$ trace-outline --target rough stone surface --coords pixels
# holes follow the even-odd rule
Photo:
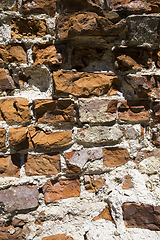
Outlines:
[[[18,154],[15,154],[11,155],[0,155],[0,176],[10,176],[19,177],[20,171],[20,160],[21,162],[20,155]]]
[[[38,123],[53,123],[70,122],[74,122],[75,118],[74,117],[74,102],[70,100],[52,100],[48,99],[42,100],[38,99],[34,101],[35,108],[37,120]]]
[[[60,173],[60,155],[58,154],[45,154],[39,155],[41,154],[33,155],[29,154],[27,157],[27,160],[25,164],[25,168],[26,174],[27,176],[42,175],[46,175],[57,174],[59,171]]]
[[[0,69],[0,89],[5,90],[10,89],[14,89],[15,87],[15,86],[14,82],[12,78],[9,74],[9,71],[6,69]]]
[[[123,135],[119,127],[115,126],[111,127],[101,126],[92,126],[94,127],[85,128],[87,129],[82,129],[78,130],[78,132],[76,136],[76,139],[81,142],[88,144],[110,143],[114,143],[118,142]]]
[[[5,210],[8,212],[12,212],[18,210],[33,209],[37,207],[38,207],[38,191],[37,186],[33,185],[25,185],[23,186],[16,186],[18,187],[11,186],[10,188],[3,190],[0,191],[0,202],[4,204]]]
[[[160,208],[159,206],[145,205],[140,205],[140,206],[135,203],[124,203],[122,207],[123,209],[123,218],[126,224],[126,227],[132,227],[148,229],[155,231],[160,231],[160,221],[159,217],[160,213]]]
[[[27,61],[27,57],[26,52],[23,46],[21,45],[12,45],[8,44],[10,45],[0,45],[0,63],[12,63],[10,62],[19,63],[26,63]]]
[[[67,160],[67,172],[69,173],[73,173],[80,172],[88,161],[92,161],[92,162],[103,157],[102,149],[100,148],[92,148],[90,149],[85,149],[78,151],[69,152],[65,153],[65,156]]]
[[[70,71],[63,71],[59,70],[59,71],[53,73],[53,77],[55,85],[55,94],[58,95],[66,95],[71,94],[78,97],[79,96],[86,96],[94,95],[99,96],[104,94],[108,92],[113,84],[118,84],[118,78],[115,74],[111,73],[89,73]]]
[[[30,127],[29,130],[29,135],[30,141],[31,141],[33,145],[32,144],[31,148],[38,150],[42,149],[47,150],[55,149],[65,147],[71,144],[72,140],[72,135],[71,131],[64,131],[50,132],[46,132],[39,130],[35,131],[37,130],[33,127]]]
[[[32,56],[33,54],[34,65],[46,64],[53,65],[60,65],[62,63],[63,59],[61,53],[56,49],[55,45],[38,44],[37,44],[33,46]]]
[[[110,100],[104,99],[79,99],[79,111],[80,121],[83,122],[110,122],[115,121],[117,114],[116,115],[117,109],[117,105],[118,101],[116,100],[108,101]]]
[[[11,37],[14,38],[35,38],[35,37],[39,38],[45,36],[45,35],[47,32],[47,28],[46,24],[44,20],[34,19],[12,19],[11,30]]]
[[[0,221],[0,240],[10,240],[8,239],[17,240],[24,240],[26,237],[26,233],[25,229],[19,227],[15,227],[6,222],[2,222],[2,224]]]
[[[108,167],[117,167],[122,165],[129,161],[130,159],[128,151],[125,149],[115,147],[112,147],[108,148],[104,148],[103,151],[103,164]]]
[[[59,234],[58,235],[54,235],[47,237],[45,237],[41,240],[73,240],[73,238],[68,236],[65,234]]]
[[[6,132],[4,128],[0,128],[0,149],[1,151],[5,151],[6,149],[5,140],[6,134]]]
[[[12,148],[16,151],[18,151],[28,149],[28,143],[27,134],[28,130],[27,127],[20,127],[16,128],[11,128],[9,131],[9,142]]]
[[[114,222],[113,218],[111,214],[111,210],[109,206],[107,205],[103,210],[98,216],[93,218],[94,221],[101,219],[103,219],[111,221],[114,223]]]
[[[80,194],[80,183],[78,179],[66,178],[67,179],[63,178],[65,179],[60,179],[47,182],[43,187],[44,198],[45,198],[46,203],[49,203],[58,200],[74,197],[78,197]]]
[[[149,108],[150,106],[150,102],[146,101],[133,100],[130,100],[126,101],[122,101],[118,109],[118,116],[120,120],[132,122],[145,122],[150,120],[151,116],[150,117],[150,112]]]
[[[28,103],[29,103],[27,99],[19,97],[20,98],[1,98],[0,101],[0,110],[1,114],[0,119],[1,121],[5,121],[10,124],[17,123],[25,124],[30,122],[30,116]]]
[[[125,21],[123,20],[115,24],[114,24],[108,19],[103,17],[99,17],[96,13],[87,12],[89,13],[84,12],[86,13],[79,13],[64,15],[60,15],[57,19],[56,31],[60,40],[68,39],[74,37],[81,35],[82,36],[115,36],[119,35],[121,31],[123,31],[126,25]]]
[[[41,0],[22,0],[22,10],[24,14],[47,14],[53,16],[54,16],[56,9],[56,4],[57,0],[49,0],[45,1]]]
[[[0,3],[0,10],[9,10],[12,11],[10,10],[14,11],[17,7],[16,8],[17,2],[17,0],[2,0]]]

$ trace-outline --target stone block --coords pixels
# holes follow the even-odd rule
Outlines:
[[[81,172],[81,171],[87,162],[92,161],[92,162],[103,157],[102,148],[94,148],[88,149],[89,148],[81,150],[80,151],[66,152],[65,155],[67,163],[67,173],[74,173]]]
[[[126,149],[115,147],[111,147],[107,148],[104,148],[103,151],[103,164],[107,167],[117,167],[123,165],[130,160],[131,160],[128,152]]]
[[[14,154],[12,155],[0,155],[0,176],[8,176],[19,177],[21,164],[20,154]]]
[[[6,151],[5,139],[6,137],[6,130],[4,128],[0,128],[0,151]]]
[[[74,102],[70,100],[60,100],[40,99],[36,99],[38,100],[34,100],[34,107],[36,114],[37,122],[40,123],[57,123],[74,122],[75,120],[74,106]]]
[[[28,103],[30,102],[27,99],[19,97],[15,97],[17,98],[1,98],[0,101],[0,108],[1,114],[0,119],[1,121],[5,121],[10,124],[15,124],[19,123],[24,124],[31,122],[30,121],[31,116],[30,115]]]
[[[3,90],[8,90],[15,89],[15,84],[12,78],[9,74],[9,71],[6,69],[2,68],[1,70],[0,68],[0,89]]]
[[[140,122],[149,122],[150,118],[151,118],[150,111],[150,103],[149,101],[141,100],[130,100],[126,101],[127,100],[120,102],[120,104],[118,108],[118,116],[120,120],[124,121],[135,122],[139,123]]]
[[[119,128],[118,126],[109,127],[105,126],[92,126],[94,127],[84,128],[80,129],[75,136],[78,142],[81,142],[85,144],[92,144],[109,143],[118,143],[118,142],[121,138],[123,135],[123,134]]]
[[[59,38],[59,40],[63,40],[73,38],[71,37],[88,36],[103,36],[107,37],[112,36],[116,36],[120,34],[125,28],[126,24],[125,20],[122,20],[115,24],[113,23],[108,19],[107,18],[98,16],[96,13],[89,12],[86,12],[82,13],[77,13],[65,15],[61,15],[57,17],[56,32]]]
[[[47,26],[45,21],[44,20],[34,19],[26,19],[14,18],[12,19],[11,30],[11,38],[36,38],[34,37],[40,38],[46,35],[47,33]]]
[[[113,73],[89,73],[85,72],[67,71],[60,70],[56,72],[53,72],[53,76],[55,87],[54,95],[61,95],[65,96],[71,94],[78,97],[82,96],[87,97],[92,95],[99,96],[108,93],[108,92],[114,85],[118,85],[119,81],[117,76]]]
[[[9,131],[9,141],[11,148],[12,148],[16,151],[18,151],[28,149],[29,145],[27,135],[28,130],[27,127],[19,127],[17,128],[11,128]]]
[[[44,0],[46,1],[40,0],[22,0],[22,8],[23,14],[49,14],[47,15],[53,16],[55,15],[56,7],[57,0]]]
[[[10,188],[3,190],[0,191],[0,202],[4,205],[5,209],[7,212],[11,212],[19,210],[35,209],[34,208],[38,207],[38,190],[36,185],[24,185],[22,186],[11,186]]]
[[[29,154],[27,157],[27,160],[25,164],[25,168],[26,174],[27,176],[42,175],[48,175],[55,174],[59,173],[61,169],[60,168],[60,154],[59,154],[53,153],[55,154],[41,154],[33,155]]]
[[[54,235],[42,238],[42,240],[73,240],[73,238],[68,236],[65,234],[57,234],[59,235]]]
[[[56,47],[55,45],[40,44],[36,44],[33,46],[32,53],[33,58],[34,62],[34,65],[38,65],[45,64],[50,65],[48,66],[56,65],[58,66],[62,64],[63,60],[63,58],[60,52]]]
[[[123,218],[125,222],[127,228],[136,228],[149,229],[153,231],[160,231],[160,206],[155,206],[144,204],[138,205],[135,203],[123,203],[122,210],[123,208]]]
[[[53,201],[69,198],[74,197],[78,197],[80,194],[80,183],[78,179],[76,178],[65,178],[61,179],[50,181],[45,184],[42,189],[43,189],[44,196],[45,200],[46,203],[55,202]]]
[[[1,43],[0,48],[0,63],[26,63],[27,61],[27,56],[26,51],[23,45],[2,45]]]
[[[116,100],[110,100],[104,99],[100,98],[102,99],[79,99],[79,117],[80,122],[93,122],[91,123],[100,122],[112,122],[116,120],[117,114],[117,105],[118,101]]]

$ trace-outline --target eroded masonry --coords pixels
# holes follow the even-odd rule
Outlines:
[[[143,240],[160,240],[160,183],[159,179],[160,171],[160,0],[17,0],[0,0],[0,7],[0,240]]]

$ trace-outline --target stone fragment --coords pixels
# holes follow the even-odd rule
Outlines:
[[[4,128],[0,128],[0,151],[5,151],[6,149],[5,141],[6,133],[5,129]]]
[[[116,36],[120,34],[125,28],[126,24],[125,20],[121,20],[121,21],[115,24],[114,24],[108,19],[107,18],[98,16],[96,13],[89,12],[85,12],[83,13],[77,13],[65,15],[61,15],[57,17],[57,21],[56,30],[59,40],[63,40],[78,36],[103,36],[107,37],[112,36]]]
[[[22,8],[23,14],[47,14],[51,16],[54,16],[55,14],[56,8],[56,4],[57,0],[44,0],[46,1],[40,0],[22,0]]]
[[[107,205],[103,210],[98,216],[93,218],[94,221],[101,219],[103,219],[111,221],[114,223],[115,223],[111,214],[111,210],[109,206]]]
[[[36,43],[33,47],[32,52],[33,59],[34,61],[34,65],[48,64],[49,65],[58,65],[62,64],[63,58],[61,54],[57,49],[55,45],[37,44]]]
[[[90,176],[92,175],[88,176],[90,175],[84,175],[84,181],[85,189],[89,192],[91,193],[96,192],[103,186],[105,182],[104,178],[99,176],[100,175],[96,175]]]
[[[143,14],[145,15],[135,15],[127,17],[127,19],[128,33],[129,33],[128,37],[130,41],[136,43],[138,42],[138,44],[148,43],[152,43],[159,42],[160,26],[159,21],[160,23],[160,16],[156,15],[147,15]]]
[[[125,179],[122,186],[122,189],[128,189],[133,188],[132,181],[131,183],[130,175],[126,175]]]
[[[147,122],[149,121],[151,116],[150,115],[150,103],[149,101],[141,100],[126,100],[121,102],[118,108],[118,116],[120,120],[124,121],[135,122],[139,123],[140,121],[143,122]]]
[[[0,176],[8,176],[19,177],[21,164],[19,163],[21,163],[20,154],[14,154],[12,155],[0,155]]]
[[[160,132],[158,131],[154,133],[153,134],[152,139],[152,143],[156,146],[158,146],[156,147],[160,146]]]
[[[17,1],[18,0],[1,0],[0,5],[0,10],[3,11],[9,10],[10,11],[14,11],[16,9]]]
[[[79,47],[75,47],[72,52],[71,55],[71,60],[72,68],[75,69],[81,69],[87,67],[92,61],[99,60],[101,59],[105,52],[105,48],[93,47],[85,47],[81,46]]]
[[[15,97],[17,98],[1,98],[0,101],[0,110],[1,114],[0,118],[1,122],[2,120],[5,121],[10,124],[17,123],[25,124],[30,122],[30,118],[31,118],[29,110],[29,106],[28,105],[29,101],[27,99],[19,97]]]
[[[78,97],[83,96],[87,97],[91,95],[101,96],[109,91],[113,85],[118,85],[119,81],[117,76],[113,73],[89,73],[85,72],[65,71],[60,70],[56,72],[53,72],[53,76],[55,87],[55,95],[67,95],[71,94]]]
[[[59,235],[54,235],[42,238],[42,240],[73,240],[73,238],[68,236],[65,234],[57,234]]]
[[[117,167],[123,165],[130,160],[129,154],[127,150],[122,148],[114,147],[110,147],[108,148],[104,148],[103,151],[103,164],[107,167]]]
[[[109,127],[105,126],[93,126],[93,127],[79,129],[76,135],[76,138],[79,143],[80,142],[87,144],[92,144],[109,143],[116,143],[120,140],[123,135],[121,131],[118,126]]]
[[[1,43],[0,48],[0,63],[12,63],[10,62],[17,63],[26,63],[27,61],[27,56],[25,48],[21,45],[2,45]]]
[[[160,124],[160,101],[155,101],[157,102],[153,102],[153,115],[154,123],[156,124]]]
[[[56,123],[69,122],[73,122],[75,121],[74,106],[74,102],[70,100],[57,100],[43,99],[36,99],[38,100],[34,100],[35,109],[37,121],[39,123]]]
[[[60,154],[59,154],[53,153],[55,154],[43,154],[33,155],[29,154],[27,157],[27,160],[25,164],[25,168],[26,174],[27,176],[42,175],[48,175],[55,174],[59,173],[61,169],[60,168]]]
[[[140,206],[135,203],[123,203],[122,207],[123,211],[123,218],[127,227],[129,228],[132,227],[145,229],[149,229],[153,231],[160,231],[160,206],[156,206],[141,204]]]
[[[11,128],[9,131],[9,142],[11,147],[16,151],[18,151],[28,149],[29,145],[27,135],[28,130],[27,127],[20,127],[16,128]]]
[[[74,197],[78,197],[80,194],[80,183],[78,179],[76,178],[62,178],[64,179],[53,180],[52,182],[52,180],[48,182],[44,185],[42,189],[43,189],[44,196],[46,203],[49,203],[58,200]]]
[[[11,76],[9,75],[9,71],[6,69],[0,69],[0,89],[3,90],[8,90],[15,89],[15,85],[13,80]]]
[[[85,165],[88,161],[92,161],[92,162],[103,157],[102,148],[94,148],[88,149],[89,148],[81,150],[80,151],[66,152],[65,155],[67,162],[67,173],[74,173],[81,172],[81,171]]]
[[[149,175],[154,174],[158,174],[160,170],[160,156],[150,156],[143,160],[139,163],[139,167],[138,168],[141,173],[147,174]]]
[[[27,222],[26,220],[15,217],[12,219],[12,223],[14,227],[20,227],[24,226]]]
[[[147,68],[147,69],[152,67],[152,63],[151,52],[150,48],[144,47],[128,47],[124,48],[114,49],[115,63],[115,68],[122,71],[127,71],[133,69],[133,70],[137,68]]]
[[[112,122],[116,120],[117,114],[117,105],[118,101],[116,100],[110,100],[104,99],[100,98],[102,99],[79,99],[79,117],[80,122],[93,122],[91,123],[100,122]]]
[[[5,221],[1,222],[0,223],[0,240],[22,240],[26,239],[26,230],[24,228],[20,227],[15,227],[12,225],[11,225],[7,222],[3,222]]]
[[[11,37],[14,38],[35,38],[35,37],[39,38],[45,36],[47,33],[47,29],[46,22],[44,20],[34,19],[26,19],[14,18],[12,19],[11,30]]]
[[[24,185],[22,186],[11,186],[10,188],[3,190],[0,191],[0,202],[5,205],[5,210],[8,212],[12,212],[18,210],[34,209],[34,208],[38,207],[38,191],[37,186],[33,185]]]
[[[30,127],[29,130],[29,134],[30,142],[34,145],[30,146],[31,149],[42,150],[48,150],[60,148],[65,147],[71,144],[72,142],[72,135],[71,131],[65,131],[49,132],[45,132],[41,130],[37,130],[33,127]]]

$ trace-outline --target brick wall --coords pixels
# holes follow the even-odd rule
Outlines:
[[[160,1],[123,0],[3,0],[0,3],[0,240],[113,240],[140,240],[145,239],[160,240],[160,185],[159,181],[160,165],[160,18]]]

